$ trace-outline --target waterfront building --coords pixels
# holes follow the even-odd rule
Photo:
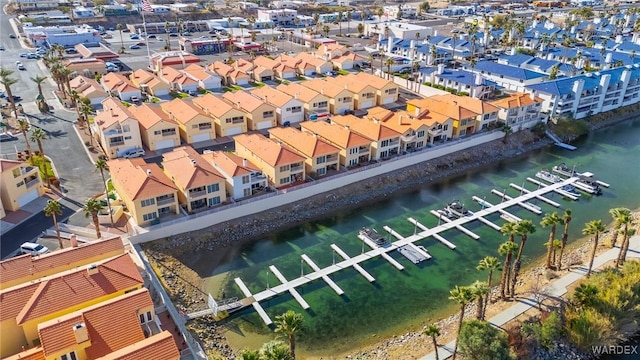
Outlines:
[[[92,305],[116,298],[128,292],[142,288],[144,282],[131,258],[128,254],[123,254],[88,267],[66,271],[32,282],[28,282],[4,289],[0,293],[0,305],[3,310],[0,314],[0,326],[3,335],[0,339],[0,356],[5,357],[18,353],[23,349],[35,347],[40,344],[39,329],[43,323]],[[73,323],[68,330],[72,331]]]
[[[320,93],[328,97],[329,101],[329,109],[331,114],[338,115],[354,112],[354,93],[349,90],[346,86],[340,86],[333,84],[330,80],[317,78],[301,82],[300,84],[308,88],[316,91],[320,91]]]
[[[548,117],[543,115],[541,112],[543,100],[533,94],[515,93],[508,97],[490,102],[499,109],[498,116],[501,122],[514,128],[529,128],[540,122],[546,122]]]
[[[191,100],[179,99],[178,98],[171,101],[161,103],[160,106],[164,112],[168,114],[170,118],[177,123],[181,140],[185,143],[190,144],[205,141],[212,140],[216,138],[215,128],[213,124],[214,119],[208,116],[202,109],[195,105]]]
[[[143,145],[148,149],[152,151],[156,151],[175,147],[180,145],[180,139],[177,122],[175,121],[166,113],[162,109],[159,104],[144,103],[138,106],[130,106],[129,110],[133,117],[137,120],[140,127],[140,132]]]
[[[211,94],[206,94],[205,96],[194,98],[193,103],[205,112],[208,116],[213,118],[217,137],[221,137],[247,133],[247,116],[246,112],[242,110],[238,104],[233,104],[219,96]]]
[[[312,134],[320,138],[339,149],[339,161],[341,166],[349,168],[363,164],[369,163],[370,159],[371,147],[372,141],[369,139],[355,132],[348,129],[347,127],[335,124],[331,124],[323,121],[313,122],[315,121],[305,121],[300,124],[301,130]]]
[[[378,119],[359,118],[352,115],[331,116],[331,123],[342,126],[370,140],[371,142],[371,152],[370,154],[371,160],[381,160],[400,154],[400,137],[402,134],[390,128]]]
[[[469,98],[462,98],[462,101],[455,100],[447,101],[439,101],[431,97],[420,99],[412,99],[407,101],[407,111],[419,114],[426,112],[440,114],[447,118],[450,118],[453,122],[451,137],[455,138],[474,134],[477,128],[476,119],[479,114],[465,107],[465,103]]]
[[[140,226],[151,224],[163,217],[172,214],[180,214],[180,209],[178,201],[177,188],[173,183],[156,163],[147,163],[141,158],[133,159],[116,159],[108,162],[113,186],[115,190],[126,205],[132,219]]]
[[[241,157],[246,159],[256,165],[268,179],[269,185],[276,188],[280,188],[304,182],[306,178],[304,162],[305,158],[297,154],[287,146],[281,143],[268,138],[260,134],[243,134],[234,137],[236,154]]]
[[[101,85],[93,78],[82,76],[77,76],[70,80],[69,84],[73,92],[75,90],[81,98],[86,98],[90,100],[90,104],[95,108],[96,106],[100,106],[103,100],[109,97],[109,93],[107,93]]]
[[[107,157],[111,159],[119,157],[125,152],[131,149],[138,149],[142,148],[142,143],[138,121],[124,105],[117,99],[110,97],[102,101],[102,110],[97,112],[92,125],[92,132],[98,139],[99,143]]]
[[[366,117],[373,121],[377,120],[381,122],[387,127],[401,134],[400,139],[400,152],[403,153],[418,151],[423,149],[430,143],[429,138],[429,133],[430,127],[426,122],[410,113],[406,111],[399,111],[395,112],[379,107],[370,109]]]
[[[418,76],[419,82],[428,82],[433,87],[439,85],[447,89],[455,90],[457,94],[470,96],[479,99],[486,100],[493,97],[496,86],[495,82],[485,79],[481,74],[477,74],[464,70],[459,70],[445,69],[444,64],[439,64],[437,67],[423,68],[419,70]]]
[[[276,87],[276,89],[300,100],[304,105],[305,115],[305,119],[314,121],[326,119],[330,115],[329,110],[329,100],[328,96],[297,83],[290,83],[288,84],[281,84]]]
[[[178,198],[180,205],[190,213],[200,209],[210,208],[226,202],[227,196],[225,185],[225,179],[216,169],[191,147],[181,147],[163,154],[162,166],[167,176],[171,179],[178,189]]]
[[[258,167],[246,159],[240,157],[231,152],[217,151],[206,151],[201,156],[225,177],[227,197],[237,200],[247,197],[255,195],[266,190],[268,185],[267,180]]]
[[[117,96],[121,100],[125,101],[129,101],[133,98],[141,99],[141,93],[140,89],[133,84],[128,78],[121,74],[115,72],[111,72],[101,77],[101,82],[104,89],[113,96]]]
[[[222,97],[231,103],[236,104],[246,113],[247,125],[248,131],[262,130],[271,128],[277,126],[276,107],[246,91],[241,90],[239,91],[227,92],[223,93]]]
[[[429,98],[437,101],[446,102],[450,104],[461,104],[466,108],[477,114],[475,124],[476,131],[486,130],[495,126],[498,120],[498,116],[499,108],[486,101],[475,98],[464,97],[451,94],[446,94],[444,95],[435,95]]]
[[[548,75],[544,73],[523,68],[498,63],[491,61],[478,61],[473,68],[469,65],[464,65],[465,70],[475,73],[480,74],[485,78],[508,90],[518,92],[524,92],[526,87],[530,85],[547,82],[548,80]]]
[[[305,158],[305,172],[308,176],[317,177],[325,176],[332,171],[336,172],[339,168],[339,153],[340,149],[324,141],[318,136],[308,132],[304,132],[290,127],[279,127],[268,130],[270,138],[287,145],[298,154]]]
[[[22,208],[45,193],[44,185],[41,177],[39,167],[30,165],[27,161],[16,160],[0,159],[0,194],[3,210],[16,211]]]
[[[129,77],[129,79],[134,86],[141,89],[141,91],[149,95],[157,97],[168,97],[171,89],[169,84],[161,80],[154,74],[144,69],[136,69]]]
[[[253,95],[274,106],[276,110],[277,119],[279,126],[290,126],[302,122],[304,119],[304,103],[300,100],[281,91],[269,86],[263,86],[250,91]]]

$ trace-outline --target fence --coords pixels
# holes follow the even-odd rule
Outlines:
[[[327,178],[317,180],[312,183],[305,184],[259,197],[213,209],[207,212],[192,215],[185,219],[179,219],[149,227],[147,232],[134,235],[129,238],[132,243],[137,244],[155,240],[159,238],[175,235],[205,228],[231,220],[286,205],[329,191],[353,184],[359,181],[389,173],[423,162],[437,158],[478,145],[502,138],[504,134],[498,129],[467,138],[457,140],[422,151],[408,154]]]

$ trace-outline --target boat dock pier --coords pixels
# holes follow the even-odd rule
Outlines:
[[[578,175],[590,178],[594,177],[594,174],[590,172],[585,172],[583,173]],[[610,184],[603,182],[599,180],[594,181],[599,185],[605,187],[609,188],[610,186]]]
[[[545,202],[552,206],[557,207],[561,206],[560,205],[560,204],[545,197],[541,196],[537,196],[536,198]],[[511,184],[509,185],[517,190],[521,191],[521,193],[530,193],[531,191],[523,187],[513,183],[509,183]],[[558,193],[562,194],[566,194],[567,195],[562,195],[574,200],[578,200],[578,198],[577,197],[562,190],[558,189]]]
[[[462,232],[470,237],[475,240],[479,240],[480,236],[467,229],[460,225],[455,224],[455,227]],[[439,212],[435,210],[431,210],[430,212],[435,216],[446,223],[452,223],[453,220],[450,219],[446,216]]]
[[[517,204],[519,205],[525,209],[530,211],[539,216],[542,212],[539,207],[527,202],[528,203],[521,203]],[[496,195],[501,196],[503,200],[510,200],[513,198],[508,195],[495,189],[492,189],[491,192]]]
[[[479,236],[463,227],[464,224],[477,220],[500,232],[500,226],[486,219],[487,216],[498,213],[508,221],[519,221],[520,219],[505,210],[513,206],[520,206],[532,212],[537,213],[528,203],[531,199],[539,199],[557,207],[560,205],[544,197],[546,193],[557,192],[570,198],[560,189],[566,185],[574,185],[579,177],[571,177],[557,183],[547,185],[531,178],[527,179],[540,187],[535,190],[528,190],[514,184],[509,184],[522,192],[519,197],[509,197],[501,192],[492,191],[503,197],[504,201],[494,205],[476,196],[472,197],[474,201],[479,202],[483,209],[455,219],[447,219],[442,223],[430,229],[410,216],[407,220],[415,226],[414,235],[404,236],[387,226],[383,227],[396,241],[381,241],[375,242],[359,233],[358,237],[363,243],[361,254],[351,256],[335,244],[331,244],[331,248],[344,260],[337,262],[335,254],[332,264],[323,268],[319,266],[305,254],[301,255],[301,272],[300,277],[288,281],[274,265],[269,266],[269,270],[277,277],[281,284],[270,287],[267,279],[267,289],[253,294],[240,278],[234,278],[235,282],[246,298],[235,302],[234,308],[228,311],[234,311],[251,305],[267,325],[273,324],[271,319],[260,304],[261,302],[286,292],[290,293],[303,309],[309,309],[310,306],[297,291],[298,287],[319,279],[323,280],[339,295],[346,294],[329,276],[334,273],[352,267],[358,272],[369,282],[374,282],[375,278],[361,267],[361,263],[380,256],[399,270],[403,270],[404,266],[389,255],[389,252],[396,250],[412,262],[417,264],[423,258],[428,259],[432,257],[424,249],[414,244],[417,241],[427,240],[430,236],[454,251],[455,245],[440,235],[444,231],[456,228],[476,240]],[[304,267],[305,262],[311,268],[311,272],[305,274]],[[364,245],[369,246],[371,250],[366,250]],[[434,212],[436,216],[440,217],[440,213]]]

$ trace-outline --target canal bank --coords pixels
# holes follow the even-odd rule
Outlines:
[[[476,154],[481,160],[468,156],[467,161],[487,171],[474,172],[462,167],[466,172],[457,178],[449,177],[440,182],[432,182],[417,191],[406,193],[395,192],[389,200],[380,200],[374,196],[370,205],[351,211],[337,211],[336,203],[329,203],[329,209],[323,207],[324,214],[335,212],[334,216],[269,236],[262,241],[247,241],[246,245],[211,246],[214,251],[204,250],[219,237],[217,232],[184,235],[181,242],[184,246],[198,235],[206,245],[196,252],[192,249],[182,250],[185,263],[198,275],[208,279],[204,282],[215,296],[225,288],[228,297],[238,290],[224,285],[229,277],[240,275],[254,291],[265,287],[265,270],[270,263],[277,264],[289,278],[299,274],[299,254],[303,252],[325,264],[331,262],[327,243],[343,241],[342,247],[352,253],[359,253],[359,244],[354,241],[354,234],[360,226],[387,224],[403,233],[411,233],[413,228],[406,221],[406,216],[420,213],[425,224],[433,224],[434,220],[427,212],[458,197],[468,201],[471,194],[487,194],[492,187],[502,189],[510,181],[522,181],[533,169],[551,165],[563,160],[570,164],[577,163],[582,171],[593,171],[607,181],[614,171],[606,166],[625,168],[629,151],[637,151],[637,137],[615,138],[606,130],[595,137],[606,141],[593,143],[588,139],[577,153],[571,153],[548,149],[530,157],[525,156],[514,162],[503,162],[491,167],[488,153]],[[373,261],[366,266],[380,281],[381,290],[364,288],[348,274],[336,280],[343,283],[350,301],[346,304],[318,284],[304,289],[303,296],[309,299],[313,312],[305,315],[310,323],[310,332],[301,345],[316,337],[323,342],[311,345],[311,353],[322,354],[326,350],[332,353],[340,348],[376,341],[384,336],[404,333],[412,317],[422,322],[435,320],[450,303],[446,298],[451,284],[463,285],[475,277],[473,268],[477,255],[493,251],[502,238],[484,229],[483,239],[472,243],[453,234],[445,236],[460,245],[457,252],[444,251],[432,243],[425,243],[434,256],[434,261],[421,268],[412,269],[400,275],[389,269],[385,263]],[[240,330],[233,333],[239,337],[250,338],[256,333],[270,334],[268,329],[262,329],[259,318],[249,311],[234,316],[229,324]],[[613,207],[619,198],[629,201],[629,184],[614,183],[602,198],[586,199],[586,203]],[[267,311],[272,315],[291,308],[301,312],[290,299],[284,298],[267,304]],[[238,237],[245,237],[245,228],[259,229],[260,219],[252,219],[229,230],[242,232]],[[284,222],[292,217],[291,212],[271,214],[267,221]],[[413,309],[409,314],[394,314],[388,307],[395,301],[399,307]],[[603,165],[598,151],[611,154],[622,162],[614,161]],[[331,312],[334,319],[346,319],[357,324],[348,327],[323,316]],[[504,159],[526,149],[520,143],[517,148],[500,153]],[[534,257],[544,249],[532,247],[532,252],[525,255]],[[637,134],[637,124],[621,131]],[[432,278],[433,282],[413,281],[425,276]],[[408,303],[405,294],[413,294],[414,302]],[[296,208],[295,217],[303,215],[303,208]],[[447,264],[460,265],[453,269],[442,269]],[[327,345],[335,340],[336,346],[328,350]],[[387,180],[386,185],[405,184]],[[322,208],[323,203],[318,202],[309,205]],[[539,229],[537,234],[544,238],[544,230]],[[592,155],[587,154],[590,148],[597,152]],[[358,324],[371,325],[363,330]],[[575,208],[577,219],[583,216]],[[370,193],[375,194],[376,188],[368,188]]]

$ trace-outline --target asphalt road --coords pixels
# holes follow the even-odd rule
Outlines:
[[[94,167],[85,151],[84,147],[74,130],[73,123],[77,117],[76,113],[63,110],[53,95],[53,90],[57,87],[50,79],[42,83],[44,97],[50,105],[57,105],[53,114],[40,114],[34,101],[38,93],[37,86],[30,78],[37,76],[50,76],[37,61],[19,57],[19,53],[34,51],[23,49],[20,44],[21,40],[8,38],[13,32],[7,15],[0,13],[0,42],[6,49],[0,53],[0,66],[15,71],[12,77],[19,80],[12,88],[13,94],[22,96],[24,109],[32,126],[41,128],[48,134],[48,139],[43,142],[44,153],[52,159],[61,181],[61,187],[65,197],[60,200],[64,213],[59,219],[64,220],[71,216],[71,224],[84,225],[88,223],[82,213],[72,216],[77,210],[82,208],[84,201],[89,197],[102,192],[103,187],[99,173],[94,172]],[[51,220],[40,213],[5,233],[0,241],[0,256],[5,257],[15,250],[21,243],[32,240],[52,225]],[[18,134],[18,140],[0,143],[0,156],[12,158],[16,149],[21,150],[26,149],[24,137]],[[14,64],[19,59],[28,70],[19,72]],[[32,143],[33,148],[38,146]]]

